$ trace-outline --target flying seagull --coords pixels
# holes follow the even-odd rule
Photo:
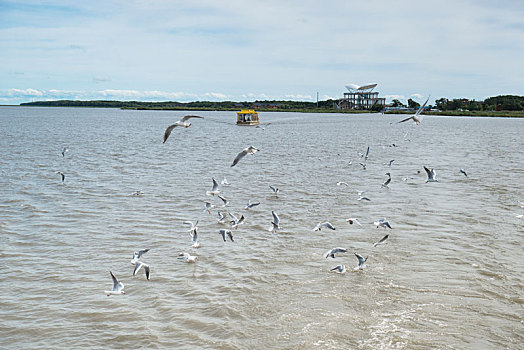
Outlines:
[[[219,194],[218,197],[218,198],[222,200],[224,204],[223,205],[222,207],[226,207],[229,203],[229,201],[224,197]]]
[[[191,228],[187,231],[191,233],[197,231],[198,226],[197,226],[199,221],[198,220],[194,223],[190,221],[185,221],[183,222],[184,224],[189,226]]]
[[[368,145],[366,153],[364,159],[365,157],[365,161],[367,161],[369,154],[370,148]]]
[[[65,175],[64,173],[60,171],[56,171],[55,173],[61,175],[62,182],[66,181],[65,180]]]
[[[230,184],[227,180],[225,176],[221,182],[222,185],[230,185]]]
[[[436,173],[434,169],[429,169],[425,166],[424,165],[424,170],[426,171],[428,178],[425,182],[438,182],[438,180],[436,180]]]
[[[61,153],[62,153],[63,157],[65,157],[65,153],[66,153],[70,150],[66,147],[64,147]]]
[[[249,146],[241,151],[235,158],[231,166],[232,167],[236,165],[244,156],[248,154],[253,154],[260,150],[252,146]]]
[[[344,265],[338,265],[336,266],[329,271],[332,271],[338,273],[340,273],[341,274],[346,272],[346,266]]]
[[[246,210],[256,206],[260,205],[260,202],[257,202],[253,203],[249,200],[248,199],[248,203],[247,203],[245,208]]]
[[[342,186],[340,185],[349,186],[349,185],[348,183],[343,181],[340,181],[335,184],[338,186]]]
[[[374,225],[376,225],[378,229],[380,227],[388,228],[392,229],[392,228],[389,222],[386,218],[384,218],[374,222]]]
[[[141,258],[143,254],[147,253],[150,249],[148,248],[146,249],[140,250],[137,252],[136,250],[133,254],[133,256],[131,262],[132,265],[135,265],[137,261]]]
[[[365,262],[367,261],[368,257],[364,258],[359,254],[355,252],[356,253],[354,253],[358,260],[358,266],[353,269],[356,270],[361,270],[365,268],[366,267]]]
[[[390,160],[388,163],[384,163],[384,165],[391,167],[393,162],[394,162],[394,160]]]
[[[104,292],[108,295],[106,296],[115,295],[125,294],[124,288],[124,284],[118,281],[117,279],[111,271],[109,271],[112,278],[113,283],[113,287],[111,291],[106,291]]]
[[[220,232],[219,233],[222,237],[224,241],[225,243],[226,241],[226,235],[233,243],[234,241],[233,236],[231,231],[230,230],[222,229],[218,231]]]
[[[459,171],[459,172],[463,174],[467,177],[468,176],[465,170],[461,168]]]
[[[347,251],[347,249],[339,247],[335,247],[337,248],[333,248],[325,253],[324,256],[325,258],[332,257],[330,258],[335,258],[335,254],[342,253],[348,252]]]
[[[171,125],[167,128],[164,134],[164,138],[163,143],[165,143],[169,137],[172,131],[175,127],[180,126],[186,128],[190,127],[192,124],[186,121],[192,118],[202,118],[204,117],[193,115],[187,115],[182,118],[182,119]]]
[[[198,236],[196,228],[195,229],[195,230],[189,232],[192,242],[192,248],[200,248],[201,246],[201,245],[198,241]]]
[[[388,233],[387,235],[386,235],[378,241],[374,243],[373,242],[373,247],[375,247],[380,244],[384,243],[384,241],[388,239],[389,235]]]
[[[211,209],[215,208],[216,207],[215,205],[210,203],[211,202],[206,201],[205,203],[205,207],[204,212],[207,211],[210,215],[211,213]]]
[[[388,179],[383,183],[382,184],[381,186],[384,187],[388,187],[388,186],[391,181],[391,176],[390,172],[387,172],[386,175],[388,175]]]
[[[280,220],[277,214],[273,211],[272,210],[273,222],[272,220],[271,225],[268,230],[274,233],[278,230],[281,229],[279,224],[280,222]]]
[[[362,226],[362,224],[355,218],[349,218],[345,220],[351,225],[355,223],[356,224],[360,226]]]
[[[269,187],[278,198],[278,194],[280,191],[278,187],[276,187],[269,185]]]
[[[239,220],[234,214],[230,213],[228,213],[232,220],[230,221],[231,225],[232,228],[237,229],[239,225],[244,224],[244,216],[242,215]]]
[[[145,275],[147,280],[151,279],[150,278],[150,266],[138,260],[137,260],[135,264],[135,268],[133,272],[133,276],[135,276],[139,270],[143,267],[144,267]]]
[[[328,228],[332,230],[335,230],[335,227],[329,222],[323,222],[325,223],[320,223],[315,226],[313,230],[316,231],[322,231],[320,230],[324,227]]]
[[[412,120],[418,125],[421,121],[422,120],[422,116],[419,116],[422,111],[426,105],[429,100],[429,96],[428,98],[423,105],[419,108],[415,114],[409,117],[398,122],[396,123],[402,123],[407,121]]]
[[[222,212],[218,211],[217,213],[218,219],[217,218],[218,223],[223,224],[227,223],[226,222],[226,218],[224,214]]]
[[[219,194],[221,192],[218,188],[218,185],[217,181],[213,178],[212,177],[213,183],[212,190],[210,191],[206,191],[206,195],[210,195],[214,196],[215,194]]]
[[[178,259],[182,259],[184,262],[189,263],[195,263],[198,259],[198,257],[197,256],[193,256],[186,252],[180,252],[179,255]]]

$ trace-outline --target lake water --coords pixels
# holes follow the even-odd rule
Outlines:
[[[524,202],[524,119],[425,117],[421,124],[392,124],[403,116],[372,114],[330,114],[260,113],[261,120],[272,124],[264,128],[235,126],[235,112],[197,112],[206,119],[192,119],[190,129],[175,128],[165,144],[161,143],[165,128],[188,113],[176,111],[126,111],[115,109],[0,107],[0,344],[3,349],[43,348],[366,349],[518,349],[524,344],[524,210],[518,202]],[[215,177],[219,182],[226,176],[230,186],[219,186],[230,204],[222,210],[245,216],[245,224],[233,231],[235,242],[222,242],[214,208],[212,215],[203,212],[205,200],[221,206],[221,200],[206,195]],[[141,259],[151,265],[151,281],[147,281],[142,271],[133,278],[132,251],[151,248]],[[198,221],[201,248],[193,250],[185,220]],[[106,296],[104,291],[112,288],[110,269],[125,285],[126,295]],[[261,150],[230,168],[235,155],[250,144]],[[199,256],[199,262],[189,265],[176,258],[183,250]],[[268,232],[274,210],[280,217],[282,229],[277,233]],[[354,252],[368,256],[367,269],[354,271],[357,261]],[[327,260],[322,254],[337,245],[349,251]],[[423,165],[436,170],[438,183],[427,183]],[[315,224],[329,220],[337,230],[312,231]],[[393,229],[375,228],[373,222],[386,216]],[[348,266],[345,275],[329,272],[338,263]],[[358,163],[369,145],[370,151],[365,171]],[[260,201],[261,205],[245,211],[247,200]],[[364,190],[371,201],[358,201],[357,191]],[[390,171],[392,179],[389,189],[380,187]],[[371,246],[388,232],[387,244]],[[348,217],[358,218],[363,226],[347,224]],[[278,198],[269,190],[269,184],[280,188]],[[66,146],[70,149],[63,158],[61,151]],[[63,184],[57,170],[66,175]],[[141,189],[143,196],[129,195]],[[391,168],[383,164],[395,159]],[[336,186],[342,180],[350,186]],[[465,168],[468,178],[458,171]]]

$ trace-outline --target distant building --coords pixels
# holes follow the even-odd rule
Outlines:
[[[342,109],[369,110],[377,106],[384,108],[386,103],[385,102],[386,99],[378,97],[379,93],[372,90],[378,85],[376,84],[370,84],[362,86],[359,86],[355,84],[349,84],[345,86],[348,91],[344,93],[344,97],[341,99],[339,99],[338,106],[341,110]]]

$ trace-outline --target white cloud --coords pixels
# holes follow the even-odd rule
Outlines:
[[[313,100],[313,98],[311,95],[293,94],[288,94],[283,96],[287,99],[294,100]]]
[[[411,94],[410,97],[417,99],[423,99],[424,97],[423,95],[418,93],[413,93],[415,94]]]
[[[36,97],[43,96],[43,92],[39,90],[30,88],[26,89],[19,89],[13,88],[8,90],[8,95],[11,96],[31,96]]]

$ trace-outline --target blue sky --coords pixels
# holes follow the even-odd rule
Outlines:
[[[0,104],[16,104],[33,100],[78,99],[134,100],[147,101],[245,100],[282,99],[315,101],[317,91],[321,100],[342,97],[346,84],[378,83],[376,90],[388,100],[413,98],[421,103],[430,94],[431,102],[440,97],[454,98],[465,97],[479,100],[501,94],[524,95],[524,0],[475,0],[409,1],[405,0],[261,1],[176,1],[158,0],[144,1],[126,0],[58,1],[0,0]]]

